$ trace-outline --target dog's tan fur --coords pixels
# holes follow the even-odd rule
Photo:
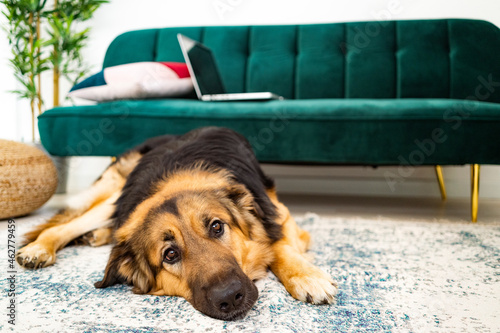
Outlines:
[[[336,291],[336,284],[328,275],[308,261],[305,255],[310,239],[309,234],[298,227],[288,210],[279,200],[273,188],[266,193],[278,210],[276,222],[282,226],[283,238],[274,243],[270,242],[263,225],[256,221],[252,196],[244,185],[237,184],[225,170],[208,170],[196,167],[189,170],[178,172],[159,182],[154,194],[139,204],[126,222],[114,232],[115,247],[111,254],[105,276],[118,273],[134,286],[133,292],[160,295],[177,295],[192,300],[192,292],[187,283],[189,277],[202,271],[211,276],[210,272],[223,270],[221,262],[211,260],[214,255],[221,257],[234,257],[244,273],[252,280],[263,278],[269,266],[292,296],[302,301],[316,304],[333,302]],[[90,189],[82,194],[69,209],[55,216],[48,222],[27,235],[28,244],[18,252],[17,260],[22,266],[34,269],[49,266],[55,262],[57,251],[76,238],[85,235],[90,245],[99,246],[112,241],[110,223],[114,208],[114,203],[119,196],[128,176],[138,162],[141,156],[135,152],[121,158],[109,167]],[[195,260],[189,259],[178,265],[168,265],[161,262],[162,236],[166,233],[173,234],[181,247],[198,255]],[[210,241],[200,236],[205,232],[200,222],[201,214],[209,214],[225,221],[235,220],[234,224],[228,222],[227,231],[219,242]],[[178,216],[167,211],[151,216],[151,212],[165,201],[177,197]],[[127,257],[125,246],[141,248],[141,261]],[[237,193],[237,202],[229,202],[222,193]],[[136,236],[141,235],[139,244]]]
[[[136,165],[141,156],[132,152],[107,168],[100,178],[90,188],[71,200],[70,207],[57,214],[46,223],[39,226],[25,235],[24,247],[19,250],[17,256],[18,263],[27,268],[39,268],[48,266],[54,263],[56,259],[56,252],[75,239],[89,232],[103,228],[107,228],[110,224],[110,219],[114,209],[114,203],[119,196],[127,177]],[[110,242],[112,238],[106,237],[105,242],[101,239],[95,244],[102,245]]]

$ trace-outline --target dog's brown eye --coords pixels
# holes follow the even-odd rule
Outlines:
[[[178,261],[180,257],[179,253],[176,249],[172,248],[170,248],[166,250],[164,256],[164,262],[171,264],[172,264]]]
[[[214,220],[211,224],[210,228],[210,232],[212,237],[221,237],[224,232],[224,225],[220,220],[216,219],[214,219]]]

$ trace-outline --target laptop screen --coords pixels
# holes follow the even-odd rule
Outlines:
[[[180,35],[179,39],[182,39],[182,46],[186,54],[190,64],[199,88],[201,95],[224,94],[225,90],[212,52],[209,48],[200,43],[190,39],[184,36]]]

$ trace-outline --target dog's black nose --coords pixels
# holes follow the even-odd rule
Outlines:
[[[225,313],[229,313],[233,311],[238,310],[242,303],[245,296],[244,293],[244,289],[242,283],[237,279],[233,279],[229,281],[224,281],[210,290],[208,294],[208,297],[213,307],[220,311]]]

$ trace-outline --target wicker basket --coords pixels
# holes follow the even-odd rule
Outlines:
[[[57,171],[51,159],[43,152],[39,149],[33,146],[17,142],[0,139],[0,219],[8,218],[25,215],[35,210],[43,205],[54,193],[57,187]]]

